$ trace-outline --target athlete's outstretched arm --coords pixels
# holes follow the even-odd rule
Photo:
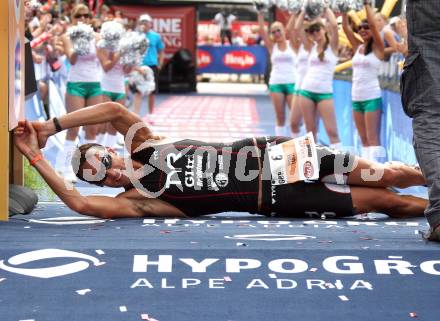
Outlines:
[[[133,139],[133,146],[129,147],[133,150],[139,145],[149,139],[157,139],[158,137],[154,136],[151,131],[139,116],[129,111],[121,104],[113,102],[106,102],[78,110],[59,117],[59,123],[62,130],[81,126],[98,124],[110,122],[116,130],[125,136],[129,130],[131,126],[139,123],[143,124],[141,128],[137,130]],[[45,146],[48,137],[56,133],[55,125],[52,119],[44,122],[31,122],[38,135],[39,147],[41,148]]]
[[[79,213],[101,217],[137,217],[145,215],[133,202],[126,198],[117,198],[102,196],[83,196],[72,186],[66,185],[63,179],[57,174],[48,161],[44,159],[38,146],[38,142],[36,132],[31,123],[20,120],[18,127],[14,130],[14,140],[15,144],[22,154],[31,161],[36,169],[49,186],[69,208]]]

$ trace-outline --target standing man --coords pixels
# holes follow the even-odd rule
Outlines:
[[[231,13],[229,13],[225,10],[222,10],[222,11],[216,14],[214,18],[214,22],[220,27],[220,35],[221,43],[223,46],[225,42],[225,38],[227,38],[229,42],[230,45],[232,45],[232,22],[236,20],[236,16]]]
[[[140,31],[145,33],[146,38],[149,42],[149,45],[143,60],[142,65],[150,67],[154,73],[154,77],[156,85],[156,90],[158,89],[158,85],[159,71],[163,65],[164,57],[164,49],[165,47],[160,35],[156,32],[152,30],[152,20],[151,16],[147,14],[142,14],[139,18],[138,22]],[[142,101],[142,94],[138,92],[135,95],[133,105],[134,103],[134,110],[140,110],[140,106]],[[155,90],[149,96],[148,100],[149,104],[149,112],[153,114],[154,108],[154,96]]]
[[[425,211],[425,215],[431,227],[429,232],[425,236],[428,240],[440,242],[440,54],[440,2],[436,0],[407,0],[408,43],[408,55],[406,59],[401,80],[402,103],[405,113],[413,119],[413,129],[414,135],[413,142],[416,156],[427,182],[429,194],[429,204]]]

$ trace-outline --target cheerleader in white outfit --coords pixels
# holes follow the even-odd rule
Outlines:
[[[308,61],[308,68],[299,91],[299,102],[303,114],[306,130],[313,133],[316,140],[317,128],[317,120],[318,113],[322,118],[323,122],[332,147],[340,148],[341,146],[337,128],[333,99],[333,76],[335,67],[338,61],[337,55],[339,42],[338,29],[336,19],[331,9],[325,8],[324,15],[327,21],[326,25],[320,18],[311,22],[306,31],[310,39],[313,43]],[[296,30],[300,30],[303,25],[305,12],[303,10],[298,18],[295,27]]]
[[[96,51],[96,38],[90,42],[90,52],[86,55],[80,55],[74,50],[72,41],[66,33],[62,38],[64,46],[64,51],[68,60],[71,65],[68,77],[65,102],[67,111],[69,113],[88,106],[95,105],[102,102],[102,95],[100,83],[101,81],[101,67]],[[76,139],[78,135],[79,128],[72,128],[67,131],[64,152],[58,157],[56,166],[57,171],[62,173],[66,180],[76,182],[76,176],[73,172],[70,162],[73,150],[76,146]],[[88,7],[82,4],[78,4],[73,8],[71,17],[72,21],[72,25],[85,24],[90,24],[91,14]],[[93,143],[95,139],[98,127],[96,126],[85,126],[85,139],[84,143]],[[95,37],[99,37],[96,33]]]
[[[265,28],[264,17],[263,13],[259,12],[258,18],[260,29],[260,34],[264,41],[264,43],[270,54],[272,68],[269,81],[269,89],[276,116],[276,121],[275,134],[278,136],[291,136],[285,126],[286,112],[285,113],[286,105],[290,109],[292,105],[295,91],[296,71],[296,53],[299,47],[298,35],[296,35],[293,27],[295,23],[295,15],[291,15],[286,27],[280,22],[276,21],[271,24],[268,33]],[[289,40],[287,40],[286,32],[289,33]],[[300,110],[297,114],[300,116]]]
[[[343,29],[352,46],[354,54],[352,61],[353,61],[352,97],[353,105],[353,116],[363,147],[361,156],[375,161],[380,156],[386,156],[380,154],[382,151],[380,144],[380,126],[382,106],[381,91],[378,75],[381,62],[384,58],[384,43],[381,36],[375,21],[374,13],[370,5],[366,2],[367,19],[361,22],[357,30],[363,41],[363,43],[357,38],[349,24],[348,18],[346,14],[343,15]]]

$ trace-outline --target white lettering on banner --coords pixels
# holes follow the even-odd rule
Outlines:
[[[293,259],[277,259],[279,260],[274,260],[270,262],[269,262],[268,266],[270,270],[275,272],[282,273],[300,273],[304,272],[308,270],[308,264],[305,262],[301,260]],[[288,264],[292,265],[292,269],[286,269],[282,266],[286,264]]]
[[[296,280],[283,278],[267,279],[255,278],[249,281],[245,281],[244,285],[246,289],[270,289],[291,290],[296,289],[300,290],[304,287],[309,290],[333,290],[340,291],[346,288],[352,291],[357,290],[373,290],[373,286],[370,282],[363,280],[350,281],[345,287],[341,280],[328,281],[319,279],[312,279],[300,280],[301,284]],[[169,279],[163,278],[154,282],[145,278],[139,278],[129,287],[132,289],[153,289],[157,288],[166,289],[186,289],[200,287],[212,289],[226,289],[229,285],[224,278],[210,278],[203,280],[196,278]]]
[[[312,227],[317,228],[328,228],[330,225],[336,227],[358,226],[375,227],[421,227],[428,226],[428,223],[412,222],[408,222],[402,221],[398,222],[394,221],[381,222],[361,221],[334,221],[325,219],[327,220],[291,220],[275,221],[275,222],[260,220],[256,221],[252,220],[216,220],[215,224],[238,224],[247,223],[257,225],[264,225],[262,226],[273,225],[270,227],[279,226],[283,229],[292,227],[299,228],[297,227],[308,228]],[[212,222],[208,220],[170,219],[158,219],[150,218],[142,220],[145,226],[150,226],[150,224],[157,224],[151,226],[159,226],[159,224],[166,224],[167,226],[174,225],[197,226],[203,226],[207,224],[212,224]]]
[[[202,283],[201,282],[199,279],[182,279],[182,288],[184,288],[193,287],[198,285]]]
[[[182,19],[178,18],[156,18],[158,19],[154,19],[153,23],[155,31],[161,34],[172,33],[179,33],[179,35],[182,31],[181,25],[182,23]]]
[[[276,282],[277,288],[280,289],[292,289],[297,287],[297,282],[293,280],[287,279],[277,279]]]
[[[378,274],[391,274],[391,270],[396,270],[399,274],[404,275],[411,275],[415,273],[409,269],[413,267],[414,267],[410,262],[398,260],[374,260],[375,267]]]
[[[247,285],[246,289],[255,288],[260,288],[269,289],[269,286],[266,284],[260,279],[254,279]]]
[[[133,266],[133,272],[147,272],[148,270],[148,266],[157,266],[158,268],[158,272],[166,273],[168,272],[172,272],[172,265],[173,259],[172,255],[159,255],[158,261],[149,261],[148,259],[148,255],[134,255]]]
[[[350,288],[350,290],[361,289],[373,290],[373,288],[372,284],[366,281],[362,280],[356,280]]]
[[[229,273],[238,273],[245,269],[255,269],[260,267],[262,263],[258,260],[254,259],[226,259],[226,272]]]
[[[191,268],[191,273],[208,273],[210,268],[215,265],[224,264],[226,273],[240,273],[247,270],[257,270],[263,267],[263,261],[251,258],[226,258],[223,260],[216,258],[207,258],[196,260],[192,258],[175,258],[186,266]],[[358,256],[331,256],[323,259],[322,264],[325,271],[334,274],[365,274],[364,264]],[[176,265],[172,255],[159,255],[153,259],[147,255],[134,255],[133,266],[133,272],[139,273],[152,272],[148,268],[154,266],[153,272],[163,273],[171,273]],[[310,264],[304,260],[293,258],[277,258],[269,261],[265,263],[268,269],[274,273],[295,274],[307,272]],[[387,260],[373,260],[374,266],[378,275],[390,274],[392,272],[402,275],[411,275],[415,272],[411,269],[418,268],[407,261],[396,259],[389,259]],[[420,271],[432,275],[440,275],[440,260],[420,262]]]
[[[215,259],[213,258],[209,259],[205,259],[199,263],[193,259],[189,258],[180,258],[182,259],[178,259],[192,268],[192,272],[195,273],[206,273],[206,268],[219,260],[220,259]]]
[[[354,260],[358,261],[360,257],[352,256],[334,256],[336,257],[332,257],[326,258],[323,262],[323,268],[329,272],[339,274],[362,274],[364,273],[364,269],[362,263],[344,263],[341,265],[348,268],[344,269],[340,269],[337,265],[340,260]]]
[[[437,270],[433,267],[438,264],[440,269],[440,261],[426,261],[420,264],[420,269],[424,272],[428,274],[435,275],[440,275],[440,270]]]
[[[217,289],[221,288],[225,288],[224,283],[224,279],[209,279],[209,288],[217,288]]]

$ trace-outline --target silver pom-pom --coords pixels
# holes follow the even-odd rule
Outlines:
[[[142,66],[143,73],[142,73],[137,70],[133,70],[129,75],[129,84],[133,86],[143,95],[148,95],[153,91],[155,90],[155,84],[154,73],[152,69],[147,66]]]
[[[131,65],[129,66],[139,65],[142,61],[144,55],[148,47],[149,43],[144,34],[137,32],[126,32],[123,36],[119,43],[121,56],[120,60],[123,65]]]
[[[78,55],[83,56],[89,54],[90,52],[91,41],[94,39],[94,31],[92,27],[88,25],[84,24],[77,24],[79,25],[68,27],[67,34],[72,42],[73,48]]]
[[[255,0],[254,3],[255,9],[258,11],[267,11],[272,4],[270,0]]]
[[[362,9],[363,8],[363,4],[362,0],[333,0],[331,5],[332,7],[336,12],[345,13],[350,12],[348,11],[353,10],[357,11]]]
[[[308,0],[305,6],[305,12],[308,17],[313,20],[314,19],[322,15],[324,11],[324,4],[322,0]]]
[[[304,1],[302,0],[288,0],[288,10],[292,12],[297,13],[301,11],[304,5]]]
[[[42,3],[41,5],[40,1],[36,0],[32,0],[29,2],[29,6],[34,10],[36,10],[40,9],[41,6],[42,8]]]
[[[333,0],[332,2],[332,6],[331,6],[335,12],[346,13],[352,9],[352,0]]]
[[[288,1],[286,0],[278,0],[276,1],[276,5],[279,9],[283,10],[287,10],[288,8]]]
[[[107,21],[102,24],[100,35],[102,37],[98,43],[98,47],[107,49],[112,52],[119,51],[119,43],[121,39],[124,32],[124,27],[120,23],[113,21]]]
[[[352,9],[356,11],[362,10],[364,7],[363,0],[352,0]]]

